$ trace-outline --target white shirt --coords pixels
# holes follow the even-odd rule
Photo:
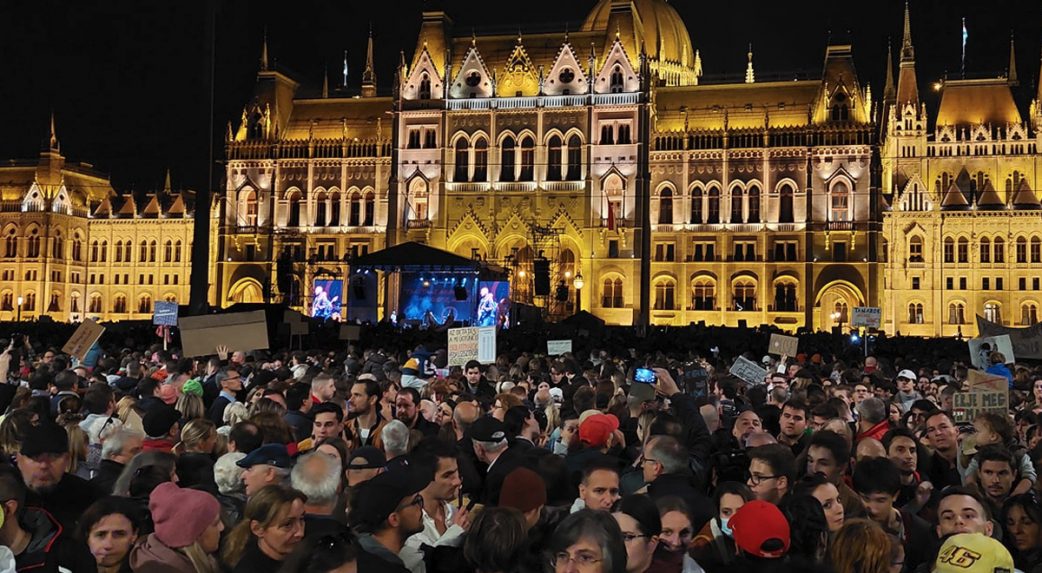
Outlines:
[[[433,547],[444,546],[458,547],[463,543],[465,531],[457,525],[451,524],[457,511],[451,504],[443,502],[443,506],[445,514],[445,522],[448,526],[444,534],[440,534],[435,521],[425,509],[422,513],[422,518],[424,529],[408,538],[399,554],[406,567],[413,573],[426,573],[425,564],[423,560],[423,553],[420,548],[425,544]]]

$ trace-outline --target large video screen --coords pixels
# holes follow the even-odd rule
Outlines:
[[[496,326],[500,328],[510,328],[510,309],[511,303],[509,281],[481,281],[478,285],[478,299],[476,315],[476,326]]]
[[[399,320],[403,319],[411,322],[433,327],[449,325],[455,322],[469,322],[473,320],[475,303],[473,279],[449,274],[403,273],[401,278]]]
[[[315,318],[326,320],[340,320],[341,314],[341,303],[343,288],[343,281],[338,279],[325,279],[321,280],[315,280],[312,288],[311,299],[311,311],[310,315]]]

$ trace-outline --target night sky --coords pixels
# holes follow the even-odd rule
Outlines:
[[[49,113],[54,110],[63,151],[71,161],[85,161],[110,174],[117,190],[148,191],[160,186],[166,169],[171,168],[174,187],[199,188],[207,183],[207,135],[205,0],[4,0],[0,5],[0,159],[35,157],[44,139]],[[357,90],[363,66],[368,26],[373,23],[380,93],[388,93],[400,49],[411,58],[425,0],[214,0],[218,5],[214,137],[222,142],[227,120],[239,118],[256,73],[263,31],[267,27],[271,58],[314,94],[321,88],[323,65],[329,68],[331,85],[339,82],[344,49],[348,50],[350,87]],[[691,0],[670,0],[685,20],[695,48],[700,50],[707,79],[744,72],[747,44],[753,41],[758,78],[821,68],[828,33],[850,33],[860,79],[871,83],[875,99],[882,96],[887,37],[900,46],[903,0],[848,2],[812,0],[711,2]],[[960,74],[961,18],[965,16],[969,33],[966,61],[967,76],[1006,72],[1010,31],[1015,32],[1023,109],[1038,82],[1042,28],[1042,1],[912,0],[912,22],[921,90],[929,98],[928,81]],[[464,0],[443,0],[459,30],[495,31],[538,30],[558,22],[576,29],[597,0],[524,0],[520,2]]]

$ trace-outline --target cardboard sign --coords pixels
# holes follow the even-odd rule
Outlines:
[[[1011,364],[1015,362],[1014,350],[1012,341],[1010,335],[999,335],[969,339],[968,343],[971,361],[976,368],[984,370],[991,366],[990,358],[990,354],[997,351],[1004,354],[1006,364]]]
[[[231,351],[249,351],[269,348],[267,324],[264,310],[247,312],[219,314],[188,317],[181,317],[178,322],[181,333],[183,352],[184,356],[191,357],[215,354],[217,346],[228,346]]]
[[[62,349],[62,352],[74,357],[81,361],[84,360],[91,347],[98,341],[105,330],[105,327],[99,325],[93,320],[88,318],[82,322]]]
[[[339,337],[340,340],[355,341],[360,340],[361,326],[352,324],[343,324],[340,326]]]
[[[798,338],[779,334],[772,334],[770,338],[769,347],[769,353],[789,357],[795,357],[798,352]]]
[[[880,329],[881,319],[881,309],[878,307],[855,307],[852,312],[850,326]]]
[[[170,326],[176,326],[178,318],[178,305],[176,302],[158,301],[154,305],[153,322],[154,325]]]
[[[976,415],[982,412],[991,411],[1004,414],[1008,413],[1009,402],[1008,380],[1002,376],[991,375],[975,370],[969,370],[967,376],[966,389],[953,395],[953,415],[956,422],[972,422]]]
[[[1042,359],[1042,323],[1036,323],[1030,326],[1021,328],[1008,327],[989,321],[978,315],[977,320],[978,333],[980,337],[992,337],[1005,334],[1010,337],[1014,354],[1022,359]]]
[[[740,355],[731,367],[730,372],[733,375],[752,385],[760,385],[765,383],[767,371],[754,362]]]
[[[288,309],[284,311],[283,320],[290,328],[290,336],[304,336],[308,334],[310,325],[307,318],[301,313],[294,310]]]
[[[559,356],[566,353],[572,352],[572,340],[547,340],[547,356]]]
[[[464,365],[472,359],[487,364],[495,361],[496,347],[496,327],[466,327],[448,329],[448,366]]]

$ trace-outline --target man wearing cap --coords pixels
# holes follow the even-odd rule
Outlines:
[[[565,460],[568,472],[570,486],[577,489],[580,485],[581,478],[585,467],[592,462],[599,462],[609,459],[619,467],[623,465],[617,456],[611,454],[616,445],[621,444],[623,438],[619,429],[620,425],[617,417],[612,414],[603,414],[596,410],[589,410],[579,415],[578,438],[581,447],[566,454]]]
[[[354,488],[371,479],[383,471],[386,464],[386,459],[383,451],[373,446],[364,446],[351,452],[346,472],[347,484],[349,488]]]
[[[81,513],[97,499],[97,493],[88,481],[66,472],[70,462],[68,436],[63,428],[49,421],[45,421],[24,436],[19,453],[15,456],[16,465],[28,490],[24,505],[45,509],[69,531],[73,530]]]
[[[170,452],[179,440],[180,427],[179,422],[181,414],[174,408],[163,403],[154,407],[145,414],[142,424],[146,437],[142,444],[142,451],[157,451]]]
[[[516,468],[522,465],[522,458],[508,445],[505,428],[502,422],[490,416],[483,416],[472,425],[470,430],[475,454],[479,461],[487,465],[487,471],[481,499],[484,504],[490,506],[498,505],[503,482],[508,474]]]
[[[237,402],[237,394],[243,390],[240,372],[236,367],[230,366],[222,371],[217,373],[215,379],[220,391],[217,398],[215,398],[208,412],[208,418],[218,427],[224,426],[224,412],[227,406]]]
[[[292,466],[292,459],[288,453],[286,446],[282,444],[266,444],[252,451],[244,458],[236,462],[238,466],[244,468],[242,478],[245,488],[247,499],[268,485],[285,483],[289,477]]]
[[[760,500],[753,500],[742,506],[730,519],[728,524],[732,531],[736,547],[740,551],[742,558],[739,563],[746,561],[744,568],[739,567],[734,570],[756,570],[771,563],[779,563],[789,550],[791,539],[790,525],[782,512],[773,504]],[[763,562],[770,559],[768,563]]]
[[[410,571],[399,556],[408,538],[424,530],[423,511],[424,500],[420,493],[429,483],[432,476],[427,472],[410,467],[406,467],[383,473],[364,483],[352,497],[349,515],[352,526],[359,533],[358,542],[359,552],[357,566],[359,572],[376,571],[394,573],[406,573]]]
[[[1014,560],[1008,549],[998,540],[980,533],[964,533],[955,535],[946,540],[941,547],[934,565],[933,573],[987,573],[1012,572],[1016,570]]]
[[[922,397],[915,389],[915,382],[917,378],[914,372],[908,369],[904,369],[899,372],[896,379],[897,392],[892,400],[900,405],[902,412],[907,412],[916,400],[922,399]]]

